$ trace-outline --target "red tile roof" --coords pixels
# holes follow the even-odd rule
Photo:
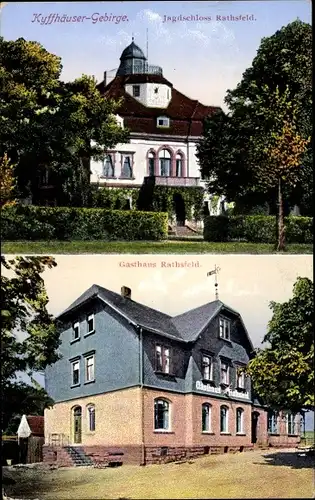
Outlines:
[[[174,88],[170,82],[160,75],[127,75],[125,76],[117,76],[104,88],[104,81],[98,87],[100,91],[105,97],[115,99],[124,98],[122,105],[118,111],[119,115],[123,117],[125,126],[132,132],[163,135],[194,136],[201,136],[203,132],[203,120],[220,108],[213,106],[206,106],[202,104],[197,100],[192,100]],[[168,107],[164,109],[147,107],[145,106],[126,92],[124,86],[127,83],[146,83],[144,82],[164,83],[172,88],[172,97]],[[165,128],[157,127],[157,117],[165,115],[170,118],[170,128]]]
[[[39,436],[44,436],[44,417],[42,416],[26,416],[27,421],[31,431],[32,435]]]

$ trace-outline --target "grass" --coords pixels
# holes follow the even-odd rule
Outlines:
[[[97,469],[85,468],[74,468],[45,471],[41,470],[17,470],[4,473],[11,475],[17,483],[5,489],[9,497],[38,498],[45,500],[118,499],[151,499],[174,498],[182,499],[195,498],[312,498],[313,477],[312,462],[309,457],[300,456],[296,453],[285,451],[256,451],[244,453],[206,456],[189,463],[149,466],[145,467],[124,465],[118,468]]]
[[[276,253],[273,244],[234,242],[227,243],[196,241],[183,241],[171,240],[158,242],[144,241],[131,241],[133,242],[119,241],[105,242],[98,240],[93,241],[11,241],[3,242],[1,250],[2,254],[95,254],[198,254],[271,254]],[[313,254],[313,246],[310,244],[288,244],[284,254]]]

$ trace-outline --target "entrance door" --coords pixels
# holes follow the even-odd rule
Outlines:
[[[185,203],[182,196],[179,194],[175,194],[173,198],[174,205],[176,217],[176,222],[177,226],[185,226],[186,213],[185,208]]]
[[[259,413],[254,411],[253,413],[252,411],[252,442],[254,445],[257,441],[257,437],[258,423]]]
[[[81,443],[82,435],[82,411],[81,407],[76,407],[74,410],[74,443]]]

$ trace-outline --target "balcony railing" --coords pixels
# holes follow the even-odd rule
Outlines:
[[[156,185],[165,186],[178,186],[182,187],[186,186],[187,187],[200,186],[200,178],[198,177],[176,177],[156,176],[152,176],[150,177],[145,177],[145,183],[151,183]]]

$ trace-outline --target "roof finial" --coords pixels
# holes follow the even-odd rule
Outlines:
[[[132,42],[134,42],[134,34],[132,32]]]
[[[213,275],[214,273],[215,277],[215,300],[218,300],[219,298],[218,289],[218,285],[217,276],[220,270],[220,268],[219,267],[215,265],[215,269],[207,273],[207,277]]]

